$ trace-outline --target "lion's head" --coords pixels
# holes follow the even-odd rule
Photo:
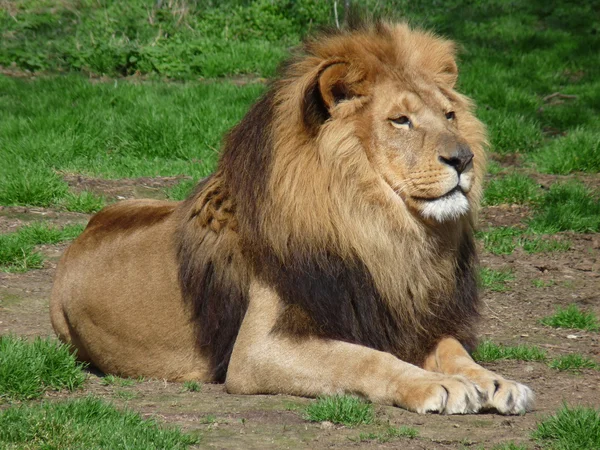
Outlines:
[[[355,151],[364,153],[370,164],[362,170],[375,172],[386,184],[382,188],[392,201],[397,195],[409,209],[425,218],[441,222],[456,219],[477,208],[481,189],[481,180],[485,159],[483,149],[484,129],[473,115],[470,102],[454,90],[457,74],[453,44],[426,33],[411,30],[405,25],[385,25],[350,35],[341,35],[324,41],[317,39],[308,46],[308,52],[314,56],[292,67],[292,73],[307,73],[307,66],[312,65],[313,91],[308,88],[309,98],[304,98],[305,122],[318,130],[320,124],[322,140],[319,150],[326,156],[339,145],[338,134],[351,132],[361,143],[355,142]],[[329,130],[333,131],[329,139],[324,139]],[[313,114],[321,108],[321,117]]]

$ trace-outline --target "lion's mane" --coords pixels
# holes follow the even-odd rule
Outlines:
[[[338,96],[353,95],[368,102],[369,90],[377,77],[396,67],[406,67],[406,73],[424,73],[440,84],[453,85],[456,78],[453,44],[426,33],[411,30],[405,25],[378,24],[358,31],[326,33],[306,43],[301,52],[283,67],[282,74],[227,137],[215,174],[202,181],[180,209],[182,216],[177,235],[180,283],[184,297],[192,309],[200,348],[211,357],[215,379],[223,380],[241,322],[247,309],[250,280],[255,277],[275,289],[285,306],[273,331],[299,340],[312,336],[344,340],[394,354],[405,361],[419,365],[442,336],[454,336],[470,349],[474,343],[474,322],[477,316],[476,260],[473,236],[473,213],[449,224],[430,224],[383,197],[363,145],[369,130],[358,120],[330,120],[317,84],[325,61],[345,60],[351,67],[347,83],[339,88]],[[463,137],[475,154],[475,185],[470,195],[472,206],[479,202],[484,160],[484,129],[471,113],[464,120]],[[450,88],[446,94],[470,112],[472,108],[468,100]]]

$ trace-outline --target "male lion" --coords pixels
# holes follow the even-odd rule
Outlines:
[[[51,322],[60,339],[76,348],[79,357],[107,373],[179,380],[225,381],[227,391],[238,394],[279,393],[307,396],[340,393],[360,394],[374,402],[397,405],[416,412],[473,413],[490,408],[504,414],[522,413],[533,404],[531,389],[478,366],[466,352],[475,344],[474,325],[477,318],[476,259],[473,235],[474,212],[479,202],[485,162],[483,125],[472,115],[472,103],[453,89],[458,76],[452,43],[402,25],[381,24],[356,30],[325,34],[305,44],[303,53],[284,67],[282,76],[227,135],[216,173],[200,182],[194,193],[182,203],[138,200],[111,205],[92,218],[84,233],[69,247],[59,265],[51,301]]]

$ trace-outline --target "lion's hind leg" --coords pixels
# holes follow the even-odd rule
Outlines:
[[[451,375],[462,375],[476,384],[486,392],[488,401],[484,404],[484,409],[493,409],[502,414],[521,414],[532,409],[534,405],[535,396],[530,388],[522,384],[507,379],[476,364],[461,344],[455,338],[445,338],[440,341],[435,349],[429,356],[424,365],[424,369]]]
[[[69,323],[60,294],[61,291],[56,282],[50,303],[50,317],[52,326],[60,341],[69,345],[76,355],[77,359],[82,362],[90,363],[91,361],[88,354],[78,336]]]

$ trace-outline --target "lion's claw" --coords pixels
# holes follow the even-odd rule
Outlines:
[[[487,393],[465,378],[461,376],[446,376],[432,382],[422,390],[423,397],[420,405],[415,405],[414,410],[419,413],[437,412],[443,414],[467,414],[479,412],[483,406],[487,401]]]
[[[522,384],[509,380],[499,378],[487,383],[488,401],[484,404],[484,408],[488,409],[493,409],[502,414],[510,415],[517,414],[521,414],[532,409],[534,404],[535,397],[533,391],[528,387]]]

